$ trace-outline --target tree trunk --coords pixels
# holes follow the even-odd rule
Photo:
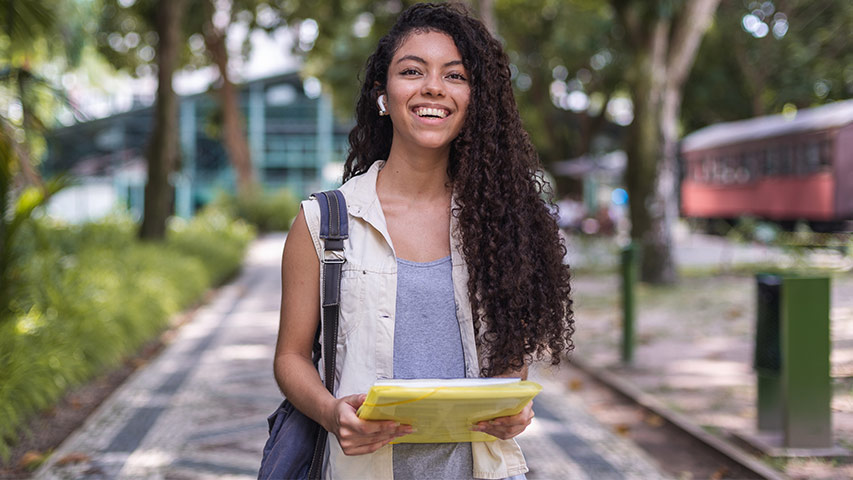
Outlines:
[[[209,20],[203,29],[206,47],[218,69],[221,80],[221,84],[218,89],[223,124],[222,129],[223,142],[236,176],[238,195],[248,195],[256,188],[256,182],[246,135],[244,128],[245,123],[239,108],[240,103],[238,90],[231,81],[228,70],[228,54],[225,33],[216,28]],[[212,4],[208,2],[209,19],[211,19],[215,10]]]
[[[672,230],[678,215],[677,206],[677,129],[683,87],[693,63],[700,43],[720,0],[695,0],[686,3],[678,17],[654,15],[655,22],[646,22],[649,5],[638,1],[632,2],[618,1],[614,3],[635,57],[630,83],[634,110],[634,119],[630,127],[626,147],[628,166],[626,171],[633,240],[641,245],[640,277],[642,281],[658,284],[673,283],[678,279],[673,251]]]
[[[671,234],[665,221],[666,199],[661,197],[656,186],[662,152],[662,127],[659,119],[666,82],[666,47],[670,26],[669,21],[661,18],[657,20],[652,32],[647,37],[647,44],[636,52],[634,69],[637,76],[633,81],[632,96],[634,107],[634,119],[629,129],[626,150],[628,158],[627,175],[627,185],[629,194],[632,240],[641,246],[640,276],[642,280],[654,283],[671,283],[676,280],[674,259],[671,250]]]
[[[145,189],[143,221],[140,230],[140,238],[150,240],[159,240],[165,237],[166,221],[172,210],[174,194],[169,178],[178,165],[179,155],[178,98],[172,87],[172,78],[177,65],[180,50],[181,22],[186,0],[160,0],[157,10],[156,28],[159,39],[157,46],[158,78],[158,86],[155,104],[154,126],[148,152],[148,177]]]
[[[475,0],[476,8],[479,15],[480,19],[493,36],[497,36],[497,22],[494,7],[494,0]]]

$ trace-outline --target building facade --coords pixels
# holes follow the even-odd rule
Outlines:
[[[313,98],[306,95],[297,72],[252,81],[240,86],[241,105],[253,166],[257,178],[265,190],[288,188],[298,197],[339,185],[347,148],[347,136],[351,126],[336,121],[332,112],[331,100],[326,94]],[[153,127],[153,106],[146,106],[103,118],[56,129],[48,135],[48,156],[42,168],[49,175],[67,171],[77,179],[76,185],[58,194],[52,203],[51,210],[73,221],[96,218],[113,209],[127,208],[134,216],[141,216],[146,175],[146,150]],[[181,162],[171,182],[175,188],[175,214],[188,218],[199,208],[209,202],[221,191],[234,193],[235,176],[220,138],[219,104],[214,91],[180,97],[179,127]]]

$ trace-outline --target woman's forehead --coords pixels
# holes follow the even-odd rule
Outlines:
[[[433,57],[454,57],[454,60],[462,60],[460,52],[451,36],[444,32],[436,30],[413,30],[402,38],[392,58],[392,63],[397,61],[402,57],[414,55],[420,57],[419,53],[422,55],[427,54]]]

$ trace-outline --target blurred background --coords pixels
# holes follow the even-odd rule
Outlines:
[[[0,456],[7,460],[27,419],[55,402],[65,391],[137,351],[167,325],[169,317],[197,301],[208,287],[222,283],[239,269],[244,251],[258,232],[287,230],[302,197],[339,185],[364,61],[399,13],[413,2],[397,0],[1,0],[0,9]],[[506,47],[517,104],[552,188],[554,213],[567,238],[570,261],[579,273],[612,273],[619,266],[619,249],[632,244],[640,251],[637,277],[645,284],[681,288],[689,276],[788,268],[850,273],[853,222],[853,3],[846,0],[610,0],[469,0],[466,4]]]

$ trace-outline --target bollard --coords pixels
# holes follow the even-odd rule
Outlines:
[[[782,277],[777,275],[759,274],[757,278],[757,323],[754,362],[757,378],[758,427],[760,431],[781,432],[785,448],[832,448],[831,416],[830,347],[829,314],[830,306],[830,283],[828,277]]]
[[[783,429],[782,419],[783,415],[782,408],[781,361],[780,320],[780,293],[782,280],[780,276],[771,274],[757,274],[756,278],[757,290],[757,302],[756,311],[757,319],[753,366],[757,375],[758,430],[763,431],[779,431]]]
[[[628,364],[633,362],[634,344],[635,296],[634,291],[637,277],[636,254],[636,247],[634,243],[630,243],[621,250],[622,296],[621,294],[622,301],[623,325],[621,351],[621,358],[623,363]]]
[[[782,315],[781,350],[783,360],[782,381],[785,391],[783,407],[783,420],[786,446],[790,448],[832,448],[831,412],[830,351],[830,282],[828,277],[783,278],[780,307]]]

